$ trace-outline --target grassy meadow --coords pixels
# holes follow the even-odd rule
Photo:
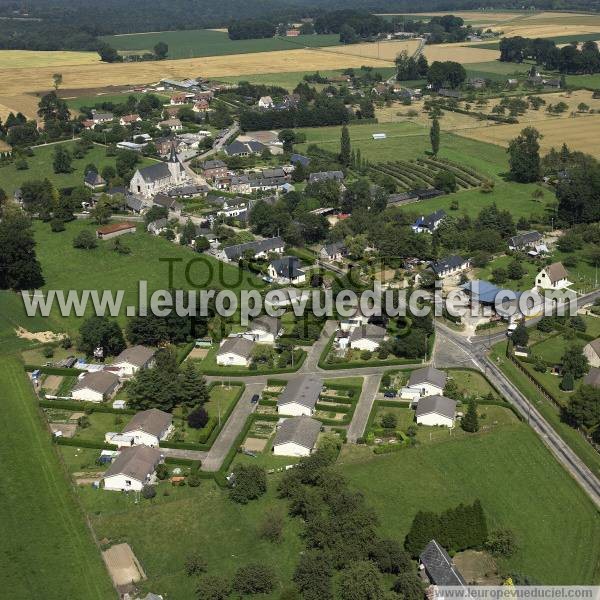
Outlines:
[[[159,42],[165,42],[169,48],[168,58],[173,59],[240,54],[293,49],[299,47],[325,47],[339,44],[339,35],[335,34],[327,35],[311,35],[299,36],[295,38],[277,37],[261,39],[231,40],[226,32],[204,29],[198,30],[187,30],[130,34],[106,36],[102,39],[122,53],[127,54],[145,52],[152,52],[153,47]]]
[[[115,166],[115,157],[107,157],[105,146],[94,145],[82,159],[72,159],[72,173],[54,173],[53,164],[55,150],[58,144],[52,144],[33,148],[34,156],[26,158],[28,169],[18,170],[14,163],[0,166],[0,186],[10,195],[26,181],[47,178],[59,188],[83,185],[84,174],[83,170],[89,163],[93,163],[100,171],[106,166]],[[154,163],[153,159],[142,158],[138,166],[150,165]],[[74,142],[69,141],[60,144],[68,149],[73,150]]]
[[[505,571],[523,573],[540,583],[551,584],[599,583],[600,579],[600,524],[597,511],[583,492],[556,461],[533,432],[523,423],[504,426],[489,434],[455,439],[450,442],[424,446],[374,458],[365,448],[347,446],[340,459],[342,471],[351,482],[366,495],[367,501],[376,509],[381,521],[380,530],[390,537],[403,538],[419,509],[439,512],[451,506],[480,499],[487,516],[489,528],[508,527],[514,531],[518,540],[519,549],[515,555],[500,565]]]
[[[115,594],[99,553],[85,524],[84,515],[74,498],[49,436],[44,427],[21,362],[15,358],[2,356],[0,360],[0,394],[3,398],[1,451],[5,468],[0,476],[0,579],[3,583],[3,595],[7,598],[43,598],[50,600],[73,598],[84,600],[106,600]]]

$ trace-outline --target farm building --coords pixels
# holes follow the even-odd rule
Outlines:
[[[277,401],[277,411],[281,414],[293,416],[312,416],[315,411],[315,407],[322,389],[322,384],[319,379],[312,377],[305,376],[291,380],[287,385]]]
[[[437,426],[454,427],[454,423],[456,415],[456,401],[441,395],[434,395],[421,398],[418,403],[416,410],[416,420],[418,424],[430,426]]]
[[[286,419],[278,426],[273,445],[273,455],[286,456],[301,457],[310,455],[316,445],[317,440],[321,427],[321,423],[315,419],[305,416],[299,416]]]
[[[103,226],[97,229],[96,234],[99,239],[105,240],[117,237],[126,234],[136,232],[136,224],[129,222],[122,222],[118,223],[114,223]]]
[[[105,370],[83,374],[74,387],[71,394],[73,399],[76,400],[100,403],[114,394],[119,386],[119,379],[117,375]]]
[[[216,361],[219,366],[238,366],[247,367],[250,365],[252,353],[256,343],[242,337],[234,337],[223,340],[216,356]]]
[[[116,491],[141,491],[144,486],[153,484],[156,480],[155,473],[156,467],[164,457],[158,449],[145,446],[135,446],[135,447],[123,449],[104,474],[103,481],[105,490]]]

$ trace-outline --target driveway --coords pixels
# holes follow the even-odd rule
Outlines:
[[[365,376],[362,391],[358,402],[356,406],[352,420],[348,428],[347,437],[348,442],[355,443],[359,438],[363,436],[373,405],[377,393],[380,385],[382,374]]]

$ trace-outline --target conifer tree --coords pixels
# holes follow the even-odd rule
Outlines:
[[[340,161],[342,165],[346,166],[350,165],[351,157],[351,143],[348,129],[346,125],[344,125],[341,132],[340,149]]]
[[[440,141],[440,129],[438,117],[434,117],[432,123],[430,131],[430,137],[432,152],[434,156],[438,156],[437,155],[439,151]]]
[[[466,413],[461,421],[461,426],[463,430],[471,433],[479,431],[479,424],[476,406],[475,401],[471,399]]]

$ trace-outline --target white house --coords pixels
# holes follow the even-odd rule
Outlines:
[[[416,410],[416,420],[418,424],[430,426],[443,426],[453,428],[456,416],[456,401],[441,395],[434,395],[432,396],[427,396],[419,400]]]
[[[353,331],[356,327],[367,325],[370,317],[364,314],[359,305],[354,311],[353,315],[344,319],[340,321],[340,330],[342,331],[349,332]]]
[[[103,370],[87,373],[81,376],[76,384],[73,388],[71,393],[72,399],[76,400],[99,403],[109,398],[115,393],[119,386],[119,377],[115,374],[108,371]]]
[[[568,272],[560,261],[546,267],[540,271],[536,277],[536,287],[546,290],[557,290],[566,289],[573,284],[568,279]]]
[[[469,259],[465,259],[457,255],[453,255],[440,260],[430,263],[430,268],[437,277],[441,279],[457,275],[470,268],[470,263]]]
[[[513,251],[518,250],[523,250],[531,248],[534,248],[542,243],[543,237],[538,231],[529,231],[527,232],[523,232],[509,238],[508,243],[508,248]]]
[[[152,367],[154,363],[155,349],[141,345],[136,345],[127,348],[117,356],[111,366],[120,369],[122,376],[129,377],[133,375],[140,369]]]
[[[112,463],[105,473],[103,479],[104,489],[112,491],[141,491],[144,486],[156,483],[156,467],[162,461],[163,456],[159,450],[148,446],[137,446],[123,449]]]
[[[273,444],[273,454],[280,456],[302,457],[310,455],[314,449],[322,426],[320,422],[310,417],[304,416],[298,416],[285,419],[278,427]]]
[[[238,366],[247,367],[250,365],[252,353],[255,346],[255,342],[241,337],[230,337],[222,341],[219,349],[216,355],[216,361],[219,366]]]
[[[350,349],[367,350],[372,352],[378,349],[387,336],[386,328],[371,324],[357,326],[352,332],[349,339]]]
[[[408,383],[401,391],[401,398],[415,401],[419,401],[419,398],[442,394],[446,384],[447,377],[446,373],[431,366],[417,369],[411,373]]]
[[[275,253],[282,254],[284,250],[285,244],[281,237],[274,237],[261,240],[257,240],[223,248],[221,252],[216,257],[226,262],[238,261],[239,259],[244,257],[247,253],[252,255],[254,259],[265,258],[271,253]]]
[[[299,268],[300,264],[300,260],[296,257],[292,256],[284,256],[274,260],[272,260],[268,268],[268,274],[270,278],[280,284],[289,284],[296,285],[304,283],[306,280],[306,275],[304,271]]]
[[[267,315],[263,315],[256,318],[250,323],[248,330],[242,336],[257,343],[268,344],[274,344],[277,338],[284,332],[279,318]]]
[[[135,414],[120,434],[107,434],[105,438],[107,442],[116,444],[120,447],[125,446],[134,446],[143,445],[153,447],[159,447],[160,441],[166,440],[173,430],[172,415],[163,411],[156,409],[150,409]]]
[[[588,358],[589,363],[591,367],[600,367],[600,338],[597,338],[584,346],[583,351],[584,355]]]
[[[447,213],[442,208],[429,215],[419,217],[412,226],[413,231],[416,233],[421,233],[426,232],[432,234],[439,226],[442,221],[447,217]]]
[[[284,390],[277,400],[277,411],[281,414],[293,416],[311,416],[314,414],[316,405],[322,390],[322,381],[313,377],[304,376],[293,379],[286,386]]]
[[[259,99],[258,104],[259,108],[268,109],[272,108],[274,107],[274,103],[271,97],[272,96],[264,96]]]

